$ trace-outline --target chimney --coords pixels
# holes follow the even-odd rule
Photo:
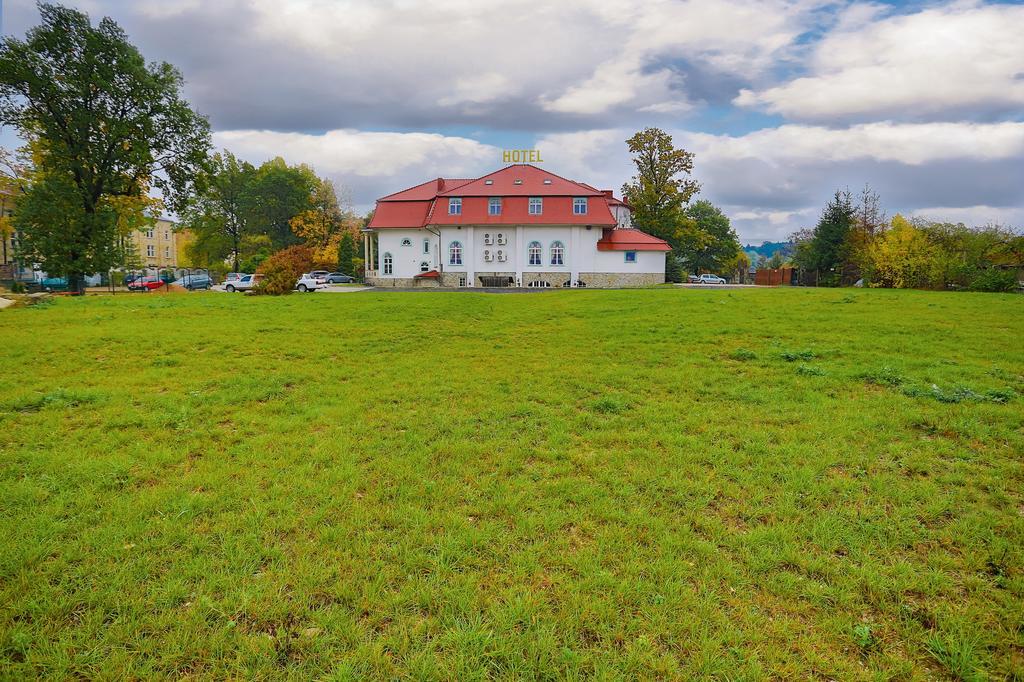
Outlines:
[[[603,193],[605,197],[610,199],[614,198],[614,190],[602,190]]]

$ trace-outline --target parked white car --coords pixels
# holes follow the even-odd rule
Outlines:
[[[726,280],[716,275],[710,274],[701,274],[698,279],[698,283],[703,284],[726,284]]]
[[[231,293],[237,291],[245,291],[250,290],[257,286],[262,278],[262,274],[243,274],[236,280],[230,281],[225,284],[225,291]]]
[[[295,287],[299,292],[313,292],[326,286],[326,281],[324,278],[315,276],[313,273],[304,273],[298,280]]]

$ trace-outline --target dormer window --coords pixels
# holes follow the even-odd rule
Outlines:
[[[548,178],[547,178],[543,180],[543,184],[546,185],[550,185],[552,184],[552,180]]]
[[[513,181],[515,185],[522,185],[523,183],[523,181],[521,179],[517,179]]]
[[[493,181],[492,179],[488,179],[484,181],[485,186],[486,185],[493,185]]]
[[[573,211],[574,215],[583,215],[587,214],[588,203],[588,199],[585,197],[576,197],[573,201]]]
[[[543,199],[540,197],[530,197],[529,201],[528,212],[531,215],[541,215],[543,208]]]
[[[448,215],[461,215],[462,211],[462,198],[453,197],[449,198],[448,211]]]

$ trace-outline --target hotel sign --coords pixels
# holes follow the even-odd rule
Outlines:
[[[543,162],[540,151],[535,149],[518,149],[514,150],[502,150],[502,159],[503,163],[539,163]]]

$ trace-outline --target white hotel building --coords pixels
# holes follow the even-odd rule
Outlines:
[[[380,199],[363,237],[367,281],[377,286],[412,287],[616,287],[645,286],[664,282],[667,242],[630,227],[630,208],[609,190],[601,191],[587,184],[570,181],[532,165],[512,165],[477,179],[435,179]]]

